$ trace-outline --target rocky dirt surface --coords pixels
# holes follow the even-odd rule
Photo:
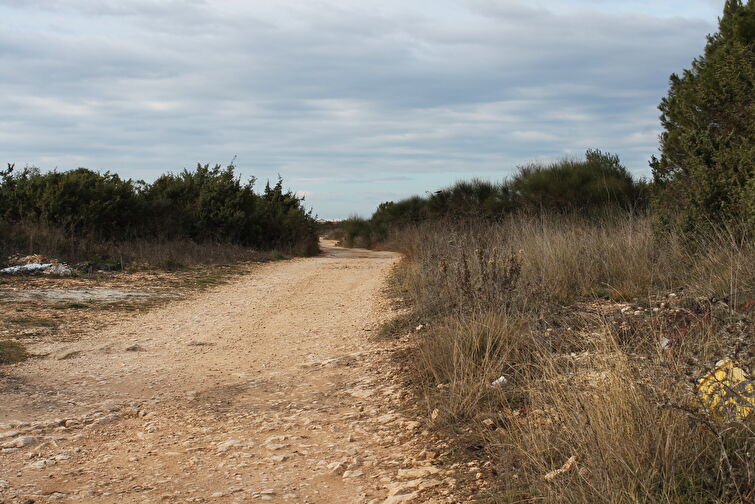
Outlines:
[[[0,503],[92,502],[103,503],[201,502],[360,503],[451,502],[456,481],[445,456],[445,445],[406,411],[412,396],[402,388],[392,354],[402,342],[384,342],[373,336],[380,324],[392,316],[390,305],[382,293],[384,278],[398,257],[392,253],[339,249],[327,243],[321,257],[266,264],[228,283],[117,322],[72,341],[39,340],[29,348],[38,358],[0,369]]]
[[[12,339],[24,344],[31,344],[46,341],[58,342],[63,340],[72,341],[120,321],[132,318],[134,312],[196,294],[196,290],[207,288],[221,283],[234,276],[250,272],[260,264],[251,262],[231,265],[220,265],[196,267],[173,271],[143,271],[82,273],[70,276],[38,275],[0,275],[0,339]]]

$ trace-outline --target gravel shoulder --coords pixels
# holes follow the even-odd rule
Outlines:
[[[40,341],[30,349],[38,358],[0,370],[0,502],[251,502],[256,501],[310,503],[451,502],[452,474],[437,457],[434,438],[414,419],[402,413],[410,396],[402,389],[391,356],[398,342],[381,342],[371,334],[393,314],[382,293],[385,277],[399,257],[394,253],[342,249],[325,242],[323,256],[265,264],[228,283],[134,316],[70,342]]]

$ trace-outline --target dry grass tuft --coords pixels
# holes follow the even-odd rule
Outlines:
[[[729,358],[751,374],[755,364],[753,296],[755,249],[752,243],[735,241],[732,234],[723,232],[689,243],[674,235],[656,236],[647,218],[623,217],[595,223],[567,217],[511,219],[501,224],[475,224],[462,227],[431,225],[407,230],[392,237],[406,254],[405,264],[397,270],[396,283],[414,305],[418,317],[433,329],[421,332],[413,360],[419,391],[438,426],[473,436],[491,462],[495,477],[480,488],[494,502],[657,503],[748,502],[755,498],[755,413],[744,419],[724,410],[711,410],[697,391],[698,380],[713,368],[717,360]],[[747,401],[745,388],[736,400]]]
[[[41,224],[25,222],[7,230],[7,235],[0,242],[0,266],[8,256],[15,254],[27,255],[38,254],[73,264],[81,262],[113,262],[121,264],[130,269],[172,269],[203,265],[229,264],[248,261],[259,261],[282,258],[282,254],[275,251],[259,251],[244,246],[227,243],[198,243],[189,239],[155,240],[138,239],[116,242],[98,240],[92,237],[82,237],[74,239],[57,227]]]

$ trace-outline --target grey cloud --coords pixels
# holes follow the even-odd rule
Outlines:
[[[0,1],[0,15],[34,18],[38,29],[0,29],[0,64],[8,70],[0,84],[0,152],[6,160],[67,168],[83,165],[149,178],[166,169],[176,170],[199,161],[227,161],[236,153],[246,173],[300,180],[317,210],[342,212],[345,205],[325,196],[325,180],[390,194],[396,190],[374,188],[398,183],[408,192],[422,192],[430,174],[437,174],[439,183],[467,173],[505,173],[527,159],[557,157],[593,146],[617,152],[639,174],[656,145],[657,106],[669,74],[682,68],[700,51],[713,24],[691,19],[617,15],[590,10],[574,16],[517,1],[452,3],[463,15],[458,19],[427,10],[391,7],[386,10],[339,4],[277,3],[189,1],[86,2],[82,0],[39,1],[28,3]],[[365,213],[379,201],[364,196],[355,209]]]

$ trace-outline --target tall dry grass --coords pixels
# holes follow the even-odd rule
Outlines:
[[[11,254],[24,255],[38,254],[70,263],[107,261],[120,263],[125,267],[132,269],[149,268],[159,268],[168,269],[210,264],[227,264],[245,261],[257,261],[280,257],[282,253],[278,251],[260,251],[244,246],[228,243],[198,243],[189,239],[139,239],[116,241],[106,241],[92,237],[81,236],[73,238],[60,228],[43,223],[23,222],[0,228],[0,266]]]
[[[604,297],[617,300],[637,298],[682,289],[697,296],[725,298],[736,304],[752,297],[755,271],[752,267],[755,249],[752,242],[736,240],[735,235],[724,230],[691,243],[678,234],[656,235],[650,218],[626,214],[596,222],[572,216],[513,217],[496,224],[477,222],[455,225],[439,222],[404,228],[391,236],[390,247],[403,251],[408,256],[399,281],[422,313],[444,312],[451,308],[478,307],[486,300],[500,303],[541,304],[545,302],[564,303],[585,296]],[[510,289],[510,275],[517,275],[517,289]]]
[[[725,231],[691,242],[673,234],[657,235],[646,217],[625,216],[594,222],[567,217],[513,218],[503,223],[456,226],[438,224],[406,229],[393,236],[393,244],[407,254],[395,280],[427,326],[414,355],[417,383],[429,410],[439,409],[438,425],[474,438],[468,445],[482,445],[498,475],[488,496],[494,502],[660,503],[749,502],[755,495],[755,414],[745,419],[710,410],[695,389],[697,382],[719,359],[730,358],[751,373],[755,364],[753,311],[755,247]]]

